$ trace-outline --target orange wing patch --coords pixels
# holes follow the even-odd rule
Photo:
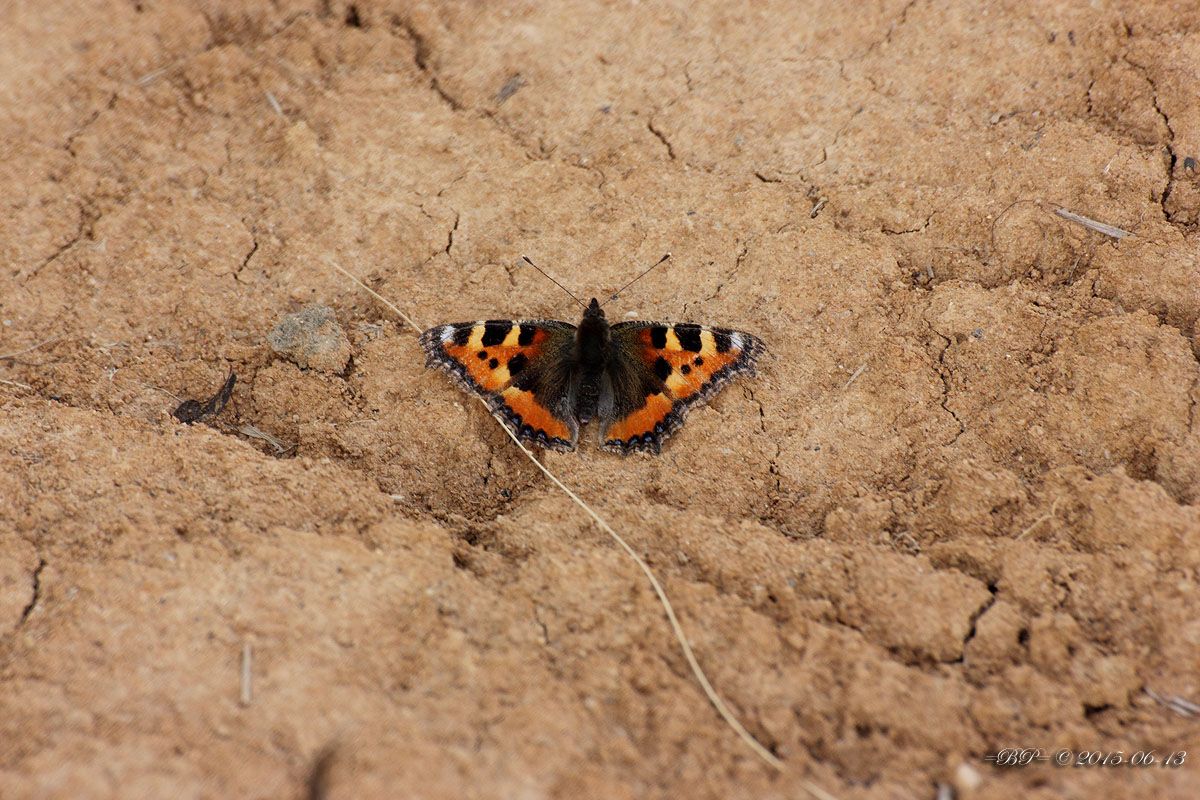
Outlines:
[[[674,403],[662,392],[647,397],[644,405],[611,425],[605,433],[606,443],[620,443],[649,434],[655,433],[656,427],[663,424],[672,411]]]
[[[573,437],[569,426],[549,409],[538,401],[535,395],[531,392],[513,387],[509,387],[500,394],[500,400],[505,408],[511,413],[511,418],[519,427],[528,426],[535,433],[541,432],[548,438],[570,442]]]
[[[728,333],[692,326],[667,326],[665,331],[648,328],[641,332],[643,359],[665,384],[674,399],[684,399],[699,393],[718,373],[738,361],[743,351],[741,347],[735,347]]]
[[[547,335],[545,331],[534,326],[505,321],[489,321],[458,329],[442,345],[445,356],[457,362],[475,385],[488,392],[497,392],[508,386],[513,376],[538,354]]]

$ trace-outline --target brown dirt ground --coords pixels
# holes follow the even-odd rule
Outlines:
[[[1180,769],[992,769],[982,756],[1002,746],[1132,751],[1197,749],[1199,725],[1145,693],[1200,699],[1200,345],[1200,104],[1200,6],[1190,2],[962,2],[562,3],[115,0],[4,4],[0,14],[0,354],[53,340],[0,363],[0,794],[6,797],[797,797],[806,777],[840,798],[928,797],[956,779],[960,797],[1196,798],[1200,751]],[[621,298],[617,313],[741,326],[765,337],[773,353],[759,379],[732,387],[691,418],[660,458],[551,453],[545,460],[628,536],[663,578],[719,692],[788,766],[777,775],[756,760],[705,703],[642,576],[444,376],[425,371],[412,334],[325,264],[332,256],[426,323],[506,315],[575,317],[570,301],[514,258],[525,251],[583,292],[609,291],[669,249],[676,257]],[[354,355],[342,374],[303,370],[273,354],[264,338],[281,316],[315,300],[334,307]],[[181,398],[212,395],[231,367],[240,376],[229,408],[208,422],[184,427],[169,416]],[[1119,242],[1053,215],[1059,205],[1134,232]],[[253,646],[253,699],[239,702],[243,645]],[[284,455],[238,431],[252,425],[293,446]]]

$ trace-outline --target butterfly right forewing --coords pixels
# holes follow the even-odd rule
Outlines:
[[[765,349],[760,339],[746,332],[687,323],[620,322],[612,327],[612,362],[609,370],[612,386],[611,414],[602,423],[602,448],[625,454],[637,450],[659,453],[663,441],[680,426],[691,408],[705,401],[740,373],[753,374],[758,359]]]

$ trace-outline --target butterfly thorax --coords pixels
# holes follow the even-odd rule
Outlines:
[[[597,300],[593,298],[585,311],[576,333],[576,358],[577,368],[576,417],[584,424],[596,415],[601,391],[602,376],[607,365],[611,335],[611,329]]]

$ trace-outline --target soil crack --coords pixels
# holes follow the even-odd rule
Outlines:
[[[252,246],[241,262],[234,276],[235,280],[240,281],[240,277],[243,270],[248,266],[250,261],[259,249],[259,242],[252,229],[251,230]]]
[[[677,157],[673,146],[669,140],[663,132],[657,128],[654,121],[651,120],[647,122],[647,128],[665,147],[670,161],[676,161]]]
[[[444,252],[447,256],[453,258],[451,251],[454,244],[454,238],[459,226],[461,216],[459,212],[455,211],[455,215],[453,224],[447,236],[447,243]]]
[[[1140,74],[1150,87],[1152,96],[1151,101],[1155,111],[1162,121],[1168,132],[1168,138],[1165,146],[1169,157],[1167,167],[1166,181],[1159,198],[1159,202],[1164,218],[1169,222],[1175,222],[1168,208],[1168,202],[1175,184],[1174,173],[1178,157],[1175,148],[1176,133],[1167,114],[1160,103],[1158,87],[1148,68],[1133,61],[1126,56],[1122,59],[1131,67]]]
[[[886,44],[890,44],[895,33],[907,23],[909,13],[916,4],[918,0],[910,0],[900,12],[896,19],[889,23],[887,30],[883,38],[872,43],[863,51],[862,55],[853,60],[859,60],[864,58],[872,53]]]
[[[989,598],[977,609],[969,616],[969,626],[968,631],[962,642],[962,653],[956,662],[962,663],[965,662],[967,645],[975,638],[977,631],[977,621],[996,603],[998,591],[994,583],[988,583],[986,586],[990,594]]]
[[[92,239],[94,226],[100,216],[85,200],[79,207],[80,219],[76,230],[68,241],[56,248],[54,252],[45,258],[35,267],[22,277],[19,273],[17,278],[22,285],[30,279],[35,277],[45,268],[60,258],[72,249],[81,241],[85,239]]]
[[[90,126],[94,124],[103,113],[114,108],[118,97],[117,92],[111,92],[109,97],[104,106],[95,110],[76,130],[69,134],[62,148],[74,159],[77,155],[74,150],[74,143],[77,138],[87,131]]]
[[[954,445],[965,431],[966,427],[961,418],[948,405],[951,391],[950,380],[947,368],[945,364],[945,357],[951,345],[951,339],[937,331],[930,322],[930,329],[932,333],[942,340],[944,344],[937,357],[936,370],[943,386],[940,405],[955,421],[959,429],[953,439],[944,446]]]
[[[781,481],[778,464],[778,460],[782,452],[782,445],[777,437],[774,441],[775,452],[768,460],[768,473],[774,477],[776,498],[781,490]],[[758,400],[752,388],[746,385],[743,389],[745,397],[757,406],[759,417],[760,432],[764,435],[768,434],[765,415],[765,408],[762,402]]]
[[[466,110],[465,106],[442,86],[438,74],[430,65],[431,50],[425,36],[419,32],[409,19],[396,16],[393,20],[393,27],[403,31],[404,35],[410,40],[414,48],[414,63],[420,73],[428,79],[430,87],[452,111],[458,112]]]
[[[31,596],[29,601],[22,611],[17,624],[18,628],[24,625],[35,609],[40,601],[41,589],[41,575],[47,563],[44,558],[39,558],[38,564],[34,570],[31,582]]]
[[[489,121],[502,133],[520,147],[529,161],[541,161],[548,160],[556,148],[545,144],[539,136],[536,152],[501,117],[497,116],[495,109],[471,107],[453,95],[442,85],[440,77],[431,64],[432,51],[426,38],[409,19],[397,16],[392,19],[391,31],[397,32],[412,43],[414,50],[414,63],[419,72],[427,78],[429,87],[445,105],[455,112],[472,112],[476,115]]]
[[[934,211],[927,216],[922,225],[918,227],[910,229],[893,230],[884,226],[879,231],[885,235],[898,236],[924,232],[929,226],[933,217],[938,212]]]

